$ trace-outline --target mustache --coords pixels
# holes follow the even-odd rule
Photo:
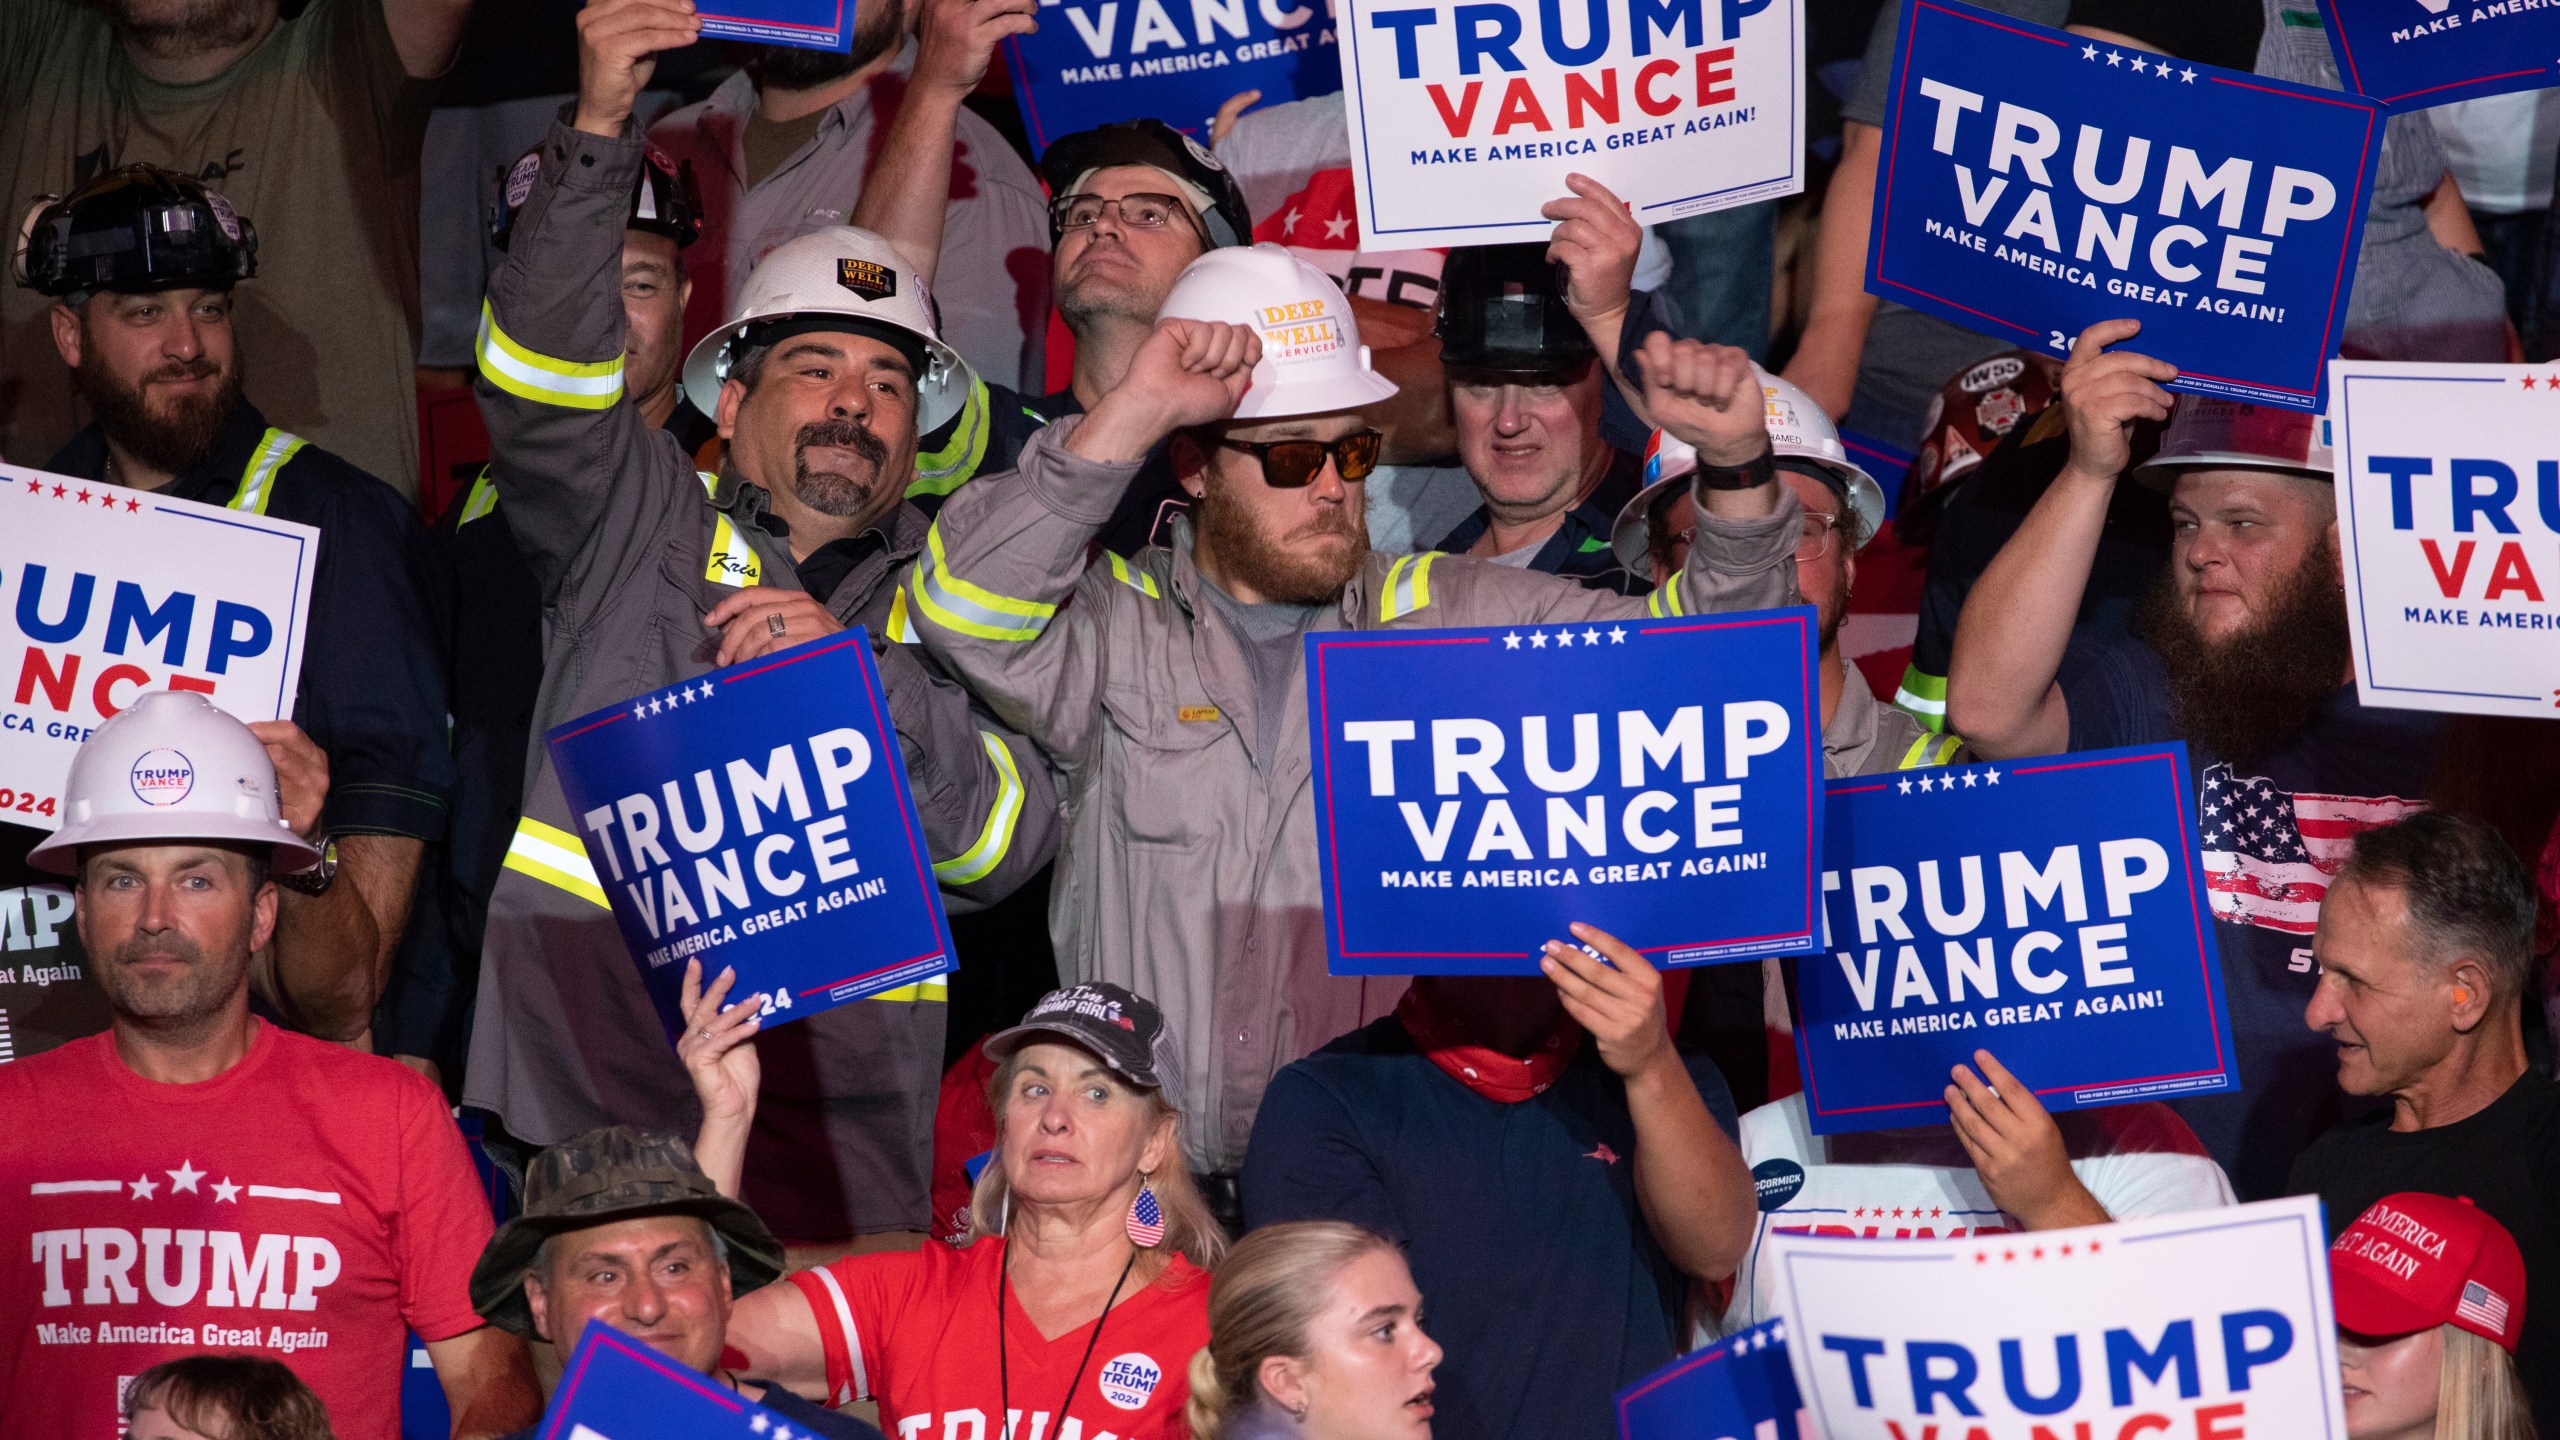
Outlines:
[[[888,453],[886,444],[866,429],[848,420],[835,419],[811,422],[801,427],[795,436],[795,451],[800,455],[813,448],[838,448],[852,451],[876,467],[886,464]]]
[[[206,359],[200,357],[193,360],[176,360],[151,371],[142,378],[141,384],[146,386],[154,383],[211,378],[221,375],[221,367]]]
[[[201,963],[203,959],[202,949],[188,938],[173,933],[150,938],[135,937],[117,948],[116,957],[119,964],[135,964],[144,962],[173,960],[191,964]]]

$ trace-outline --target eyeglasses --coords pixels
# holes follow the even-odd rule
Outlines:
[[[1838,517],[1807,510],[1803,517],[1804,526],[1793,557],[1800,562],[1818,561],[1826,556],[1839,525]],[[1681,553],[1692,543],[1696,530],[1695,525],[1664,537],[1665,553]]]
[[[1140,230],[1156,230],[1174,223],[1178,216],[1186,224],[1194,223],[1188,206],[1176,196],[1154,193],[1134,193],[1114,198],[1082,193],[1059,196],[1050,205],[1050,217],[1055,228],[1061,232],[1091,227],[1108,211],[1116,215],[1123,225]]]
[[[1376,468],[1384,435],[1377,429],[1364,429],[1330,442],[1298,439],[1260,442],[1221,440],[1221,445],[1254,456],[1262,467],[1265,483],[1273,488],[1289,489],[1304,488],[1313,482],[1330,456],[1343,482],[1358,482],[1368,477]]]

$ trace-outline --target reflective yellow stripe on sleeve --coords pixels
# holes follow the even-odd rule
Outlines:
[[[1024,805],[1024,790],[1016,763],[1000,736],[981,730],[981,741],[998,773],[1001,786],[979,837],[968,851],[933,865],[941,883],[952,886],[971,884],[991,874],[1007,855]]]
[[[1927,733],[1916,739],[1896,766],[1898,770],[1943,766],[1963,743],[1961,736]]]
[[[714,583],[741,588],[762,584],[761,559],[750,545],[744,542],[726,512],[715,510],[713,538],[703,578]],[[707,493],[716,495],[718,477],[711,472],[697,471]]]
[[[497,324],[488,302],[484,302],[476,349],[479,374],[501,390],[530,401],[576,409],[603,410],[613,405],[622,397],[624,356],[618,355],[606,362],[569,362],[542,355],[509,338]]]
[[[1675,576],[1671,581],[1656,588],[1647,599],[1647,614],[1654,618],[1672,618],[1686,615],[1680,591],[1679,577]]]
[[[1931,675],[1912,664],[1907,666],[1893,700],[1895,706],[1910,713],[1934,731],[1942,731],[1945,726],[1947,679],[1943,676]]]
[[[274,493],[276,476],[307,442],[302,438],[269,426],[264,432],[243,470],[238,489],[227,504],[230,509],[266,514]]]
[[[1037,639],[1056,612],[1056,606],[1002,596],[950,574],[937,519],[928,532],[926,552],[910,570],[909,590],[924,619],[956,633],[981,639],[1019,643]]]
[[[578,836],[526,816],[520,819],[504,860],[505,868],[546,883],[606,910],[610,903]]]
[[[1383,593],[1379,612],[1381,621],[1393,621],[1416,613],[1430,604],[1429,573],[1440,556],[1440,552],[1425,552],[1400,558],[1391,564],[1382,587]]]
[[[899,1002],[947,1003],[947,977],[935,976],[922,981],[878,993],[867,998],[874,1001]]]
[[[985,458],[991,433],[991,399],[984,381],[974,378],[951,438],[938,450],[919,453],[914,462],[914,478],[904,493],[909,497],[947,495],[972,478]]]
[[[483,466],[465,497],[457,521],[457,529],[489,514],[496,508],[498,498],[490,468]]]
[[[1153,577],[1143,570],[1134,570],[1123,557],[1115,553],[1106,551],[1105,556],[1115,580],[1151,598],[1161,598],[1160,592]]]
[[[907,592],[902,586],[893,591],[892,603],[885,627],[889,638],[898,644],[915,644],[920,642],[920,638],[907,612]]]

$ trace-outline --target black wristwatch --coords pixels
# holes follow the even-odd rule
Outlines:
[[[319,845],[320,857],[316,865],[303,871],[273,877],[278,885],[315,898],[325,894],[333,882],[339,866],[335,838],[324,836]]]
[[[1757,457],[1739,467],[1722,467],[1700,462],[1694,472],[1696,483],[1706,489],[1736,491],[1752,489],[1775,481],[1776,475],[1773,452],[1765,448]]]

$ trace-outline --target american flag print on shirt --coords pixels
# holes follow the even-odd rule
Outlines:
[[[2300,935],[2316,931],[2321,902],[2355,835],[2427,808],[2426,802],[2395,797],[2360,797],[2284,791],[2264,776],[2239,776],[2228,762],[2208,766],[2199,793],[2198,822],[2211,909],[2218,920]]]

